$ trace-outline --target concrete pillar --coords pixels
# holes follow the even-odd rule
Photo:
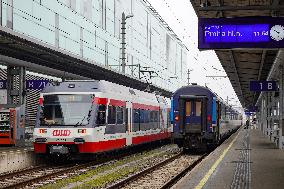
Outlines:
[[[283,100],[284,96],[284,83],[283,78],[284,80],[283,74],[284,74],[283,70],[283,66],[281,64],[280,68],[280,72],[279,85],[279,143],[278,145],[281,150],[283,147],[283,129],[284,119],[283,121],[284,117],[284,107],[283,103],[284,99]]]
[[[26,71],[25,67],[19,67],[11,66],[7,66],[7,105],[10,107],[16,106],[23,105],[25,104],[26,88]]]

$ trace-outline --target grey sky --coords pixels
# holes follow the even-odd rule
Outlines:
[[[204,86],[205,84],[225,100],[228,96],[235,99],[231,99],[231,104],[236,105],[236,104],[240,105],[239,101],[236,95],[228,78],[206,78],[206,76],[214,76],[219,75],[224,76],[226,74],[219,61],[214,51],[204,51],[200,52],[197,47],[198,39],[198,20],[189,0],[148,0],[170,26],[179,37],[186,45],[189,49],[187,61],[188,63],[188,68],[193,70],[190,75],[190,82],[194,82]]]

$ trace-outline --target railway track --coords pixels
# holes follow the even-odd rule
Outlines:
[[[134,162],[137,161],[141,161],[141,159],[135,160],[130,156],[138,156],[132,153],[132,155],[113,158],[111,159],[104,159],[97,161],[76,165],[54,166],[45,166],[35,167],[30,169],[22,170],[17,172],[9,173],[4,175],[0,175],[0,188],[36,188],[41,187],[47,185],[51,183],[56,183],[57,181],[76,176],[81,174],[104,166],[110,164],[117,162],[120,159],[126,159],[125,162],[127,162],[130,160]],[[160,153],[168,151],[167,153],[170,153],[168,150],[175,149],[172,153],[174,153],[178,148],[167,147],[163,150],[160,149]]]
[[[196,166],[207,154],[201,155],[196,155],[192,156],[183,154],[184,153],[180,153],[155,165],[135,174],[106,188],[109,189],[114,189],[121,188],[130,189],[137,188],[166,189],[172,186],[181,178]]]
[[[32,168],[31,169],[23,170],[18,172],[12,173],[7,174],[0,177],[0,188],[11,189],[20,188],[45,180],[51,179],[57,176],[62,175],[61,178],[65,178],[66,174],[70,174],[70,173],[83,168],[92,164],[88,163],[87,164],[77,165],[57,166],[53,166],[49,167],[45,166]]]

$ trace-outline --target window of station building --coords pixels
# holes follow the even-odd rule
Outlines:
[[[123,108],[121,107],[116,107],[117,121],[116,123],[119,124],[123,124]]]
[[[191,114],[191,101],[187,101],[185,105],[185,108],[186,112],[185,110],[186,116],[190,116]]]
[[[74,10],[76,10],[76,0],[59,0],[59,2]]]
[[[116,124],[116,107],[114,106],[108,106],[108,124]]]
[[[97,126],[104,125],[105,125],[106,119],[106,106],[104,105],[99,105],[98,108],[98,112],[96,122]]]
[[[80,11],[81,15],[82,15],[86,18],[90,20],[92,20],[92,0],[80,0],[81,4],[80,5]]]
[[[202,111],[201,107],[202,109],[201,105],[202,105],[201,101],[196,101],[195,104],[195,110],[196,108],[195,116],[201,116],[201,111],[202,113],[201,109]]]

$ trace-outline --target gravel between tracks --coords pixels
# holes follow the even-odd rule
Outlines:
[[[71,172],[54,177],[48,179],[32,185],[25,187],[28,188],[42,188],[46,189],[55,188],[85,188],[83,187],[91,188],[92,186],[85,185],[86,182],[92,183],[93,180],[99,179],[104,177],[115,172],[123,171],[123,170],[128,168],[138,170],[142,169],[145,167],[149,167],[157,161],[161,161],[167,157],[172,154],[176,154],[180,150],[174,145],[167,145],[153,150],[149,151],[151,152],[146,152],[147,156],[145,158],[143,153],[136,154],[125,157],[118,161],[117,160],[109,161],[109,162],[93,166],[85,167],[76,171],[77,172]],[[116,180],[111,180],[106,183],[100,182],[103,184],[99,187],[102,187],[109,182],[113,182]],[[125,176],[124,174],[120,177]]]
[[[145,175],[137,180],[134,181],[123,187],[123,189],[147,189],[145,188],[157,189],[161,188],[161,187],[175,176],[181,172],[187,167],[199,159],[202,156],[196,155],[182,155],[182,156],[178,158],[166,165],[152,172]]]

